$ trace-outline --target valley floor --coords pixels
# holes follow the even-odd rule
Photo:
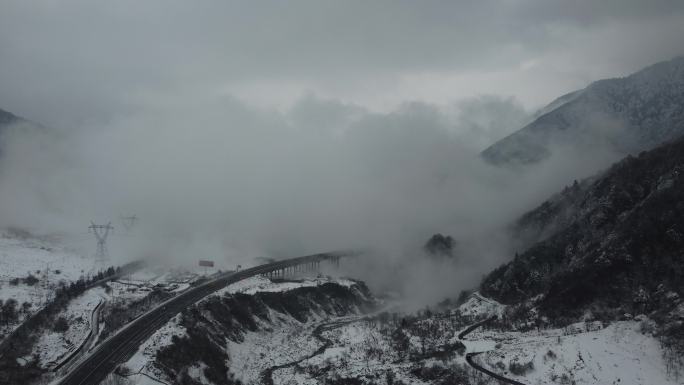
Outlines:
[[[524,332],[510,332],[479,328],[460,340],[458,334],[470,325],[455,320],[480,319],[501,314],[506,307],[477,294],[452,312],[426,313],[406,323],[400,316],[393,321],[381,312],[373,314],[314,318],[304,324],[282,314],[272,314],[276,321],[264,325],[257,331],[245,333],[244,339],[238,342],[228,341],[226,349],[230,358],[230,373],[244,384],[317,384],[343,379],[357,379],[359,384],[445,384],[454,379],[460,379],[472,384],[495,384],[495,380],[469,366],[465,359],[467,353],[484,352],[474,358],[478,364],[492,371],[525,384],[587,384],[682,385],[684,380],[664,359],[658,340],[647,332],[648,319],[614,322],[604,327],[599,323],[579,323],[566,328]],[[175,319],[154,335],[125,366],[134,374],[128,377],[134,384],[149,385],[167,381],[153,363],[156,351],[169,344],[172,336],[183,336],[185,332]],[[263,277],[257,277],[225,288],[223,292],[253,294],[260,291],[285,291],[298,287],[315,285],[327,279],[306,279],[300,282],[273,282]],[[457,354],[442,354],[435,347],[457,346],[462,342],[465,348]],[[400,329],[407,334],[403,346],[395,331]],[[197,378],[202,379],[202,367],[196,367]]]
[[[309,355],[321,346],[321,342],[312,334],[316,328],[333,320],[352,319],[357,317],[335,317],[317,316],[314,311],[309,321],[302,323],[290,316],[269,309],[270,322],[258,321],[260,331],[245,333],[244,339],[238,343],[227,341],[226,346],[230,359],[230,370],[234,377],[246,384],[261,384],[267,369],[295,361]],[[169,381],[157,366],[156,355],[159,350],[170,345],[174,336],[182,336],[186,334],[185,328],[179,324],[180,314],[157,332],[141,346],[137,353],[123,365],[128,373],[127,378],[131,383],[142,385],[165,383]],[[354,282],[349,280],[324,277],[309,277],[294,281],[285,281],[275,282],[263,276],[256,276],[230,285],[206,298],[238,293],[250,295],[261,292],[283,292],[299,288],[313,287],[327,283],[333,283],[343,286],[351,286]],[[194,371],[197,378],[203,381],[202,367],[196,367]],[[274,374],[273,379],[278,383],[279,374]]]
[[[587,332],[584,322],[565,329],[555,329],[523,333],[490,331],[475,332],[468,337],[469,339],[495,342],[501,346],[476,357],[476,361],[488,369],[505,376],[529,384],[590,384],[594,385],[617,384],[651,385],[653,384],[672,385],[684,383],[684,373],[679,374],[667,368],[658,339],[649,334],[641,332],[642,321],[619,321],[600,329],[590,326]],[[511,362],[520,365],[522,373],[518,375],[511,372]],[[525,369],[526,363],[531,368]]]
[[[603,328],[600,323],[579,323],[566,328],[527,332],[503,332],[491,330],[477,330],[463,339],[467,352],[486,352],[475,357],[476,362],[494,372],[526,384],[620,384],[649,385],[653,384],[674,385],[684,383],[684,378],[665,361],[658,340],[642,328],[650,321],[644,319],[615,322]],[[391,342],[375,324],[361,316],[324,322],[318,325],[332,325],[321,334],[333,344],[313,357],[305,358],[323,343],[311,337],[317,325],[310,325],[300,328],[251,333],[242,344],[230,344],[230,354],[233,360],[232,369],[246,384],[259,383],[259,375],[268,367],[290,361],[296,364],[273,371],[273,384],[320,384],[323,378],[356,378],[368,383],[386,383],[387,376],[408,384],[432,383],[415,375],[417,367],[464,365],[464,355],[448,360],[427,359],[418,365],[413,360],[402,360],[387,342]],[[483,316],[500,313],[503,307],[476,294],[458,310],[471,315]],[[516,375],[510,371],[511,364],[521,367]],[[450,342],[458,340],[454,332]],[[486,378],[480,377],[480,381],[489,382]],[[375,348],[378,354],[371,354]]]

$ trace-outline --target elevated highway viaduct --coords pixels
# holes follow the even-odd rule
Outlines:
[[[337,251],[287,259],[261,265],[234,272],[226,272],[213,277],[209,280],[187,290],[175,297],[157,306],[129,323],[112,336],[101,343],[88,355],[75,365],[57,384],[62,385],[94,385],[98,384],[119,365],[129,359],[138,349],[140,345],[178,313],[205,297],[223,288],[228,285],[256,275],[265,275],[273,277],[286,276],[291,273],[306,269],[318,269],[323,261],[338,265],[341,258],[355,257],[364,253],[358,251]]]

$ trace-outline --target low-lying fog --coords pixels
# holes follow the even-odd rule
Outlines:
[[[254,263],[254,257],[286,257],[342,248],[373,247],[376,255],[352,273],[375,284],[404,282],[418,301],[429,302],[475,284],[485,272],[511,256],[503,226],[562,187],[607,165],[616,155],[599,151],[572,152],[559,147],[545,163],[522,172],[486,166],[477,155],[487,146],[521,127],[541,105],[598,79],[629,74],[652,63],[681,54],[684,7],[674,0],[580,2],[573,4],[535,0],[520,2],[273,1],[249,2],[120,1],[95,4],[91,1],[30,2],[4,0],[0,14],[0,108],[42,124],[43,129],[21,124],[0,134],[0,226],[26,228],[36,234],[68,234],[62,241],[77,243],[83,254],[95,253],[95,241],[87,226],[112,222],[116,229],[108,244],[113,263],[143,257],[196,265],[196,259],[213,259],[226,267]],[[455,262],[422,258],[422,245],[435,232],[451,235],[459,243]],[[136,214],[140,221],[133,232],[127,236],[119,217]]]
[[[128,259],[151,254],[178,261],[212,258],[224,261],[225,265],[248,264],[255,256],[282,257],[346,248],[373,247],[379,255],[363,278],[388,276],[395,280],[397,272],[390,261],[401,259],[412,262],[409,283],[431,297],[474,285],[484,272],[510,256],[503,226],[566,184],[613,159],[609,154],[563,154],[559,150],[551,160],[525,173],[489,166],[477,156],[482,147],[524,124],[527,114],[514,100],[491,97],[478,98],[444,108],[419,103],[407,104],[390,113],[371,113],[363,107],[308,96],[285,113],[251,107],[235,98],[145,101],[139,111],[112,120],[107,124],[64,129],[18,125],[4,132],[0,167],[1,225],[27,228],[37,233],[84,234],[91,220],[101,224],[111,220],[121,235],[120,215],[135,214],[141,219],[133,237],[112,238],[109,245],[112,256]],[[459,243],[457,262],[431,262],[420,255],[423,243],[436,232],[452,235]]]

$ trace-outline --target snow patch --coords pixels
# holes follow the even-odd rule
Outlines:
[[[347,287],[353,286],[357,282],[347,279],[326,277],[308,278],[294,281],[289,281],[275,282],[264,276],[260,275],[245,279],[229,285],[225,288],[215,293],[215,295],[233,294],[238,293],[252,295],[258,292],[282,292],[296,289],[304,287],[315,287],[327,283],[333,283]]]
[[[501,317],[506,307],[506,306],[486,297],[485,297],[478,292],[475,292],[468,298],[469,299],[456,309],[463,315],[477,317],[490,317],[494,315]]]
[[[180,320],[180,314],[173,318],[156,332],[141,345],[137,351],[124,365],[136,374],[130,377],[137,384],[153,383],[158,384],[160,383],[149,378],[163,378],[164,374],[153,365],[157,353],[161,348],[171,345],[174,336],[181,337],[186,335],[186,329],[179,324]]]
[[[491,370],[528,384],[569,383],[598,385],[607,384],[624,384],[645,385],[656,384],[669,385],[682,384],[681,379],[669,378],[659,343],[653,336],[640,333],[640,322],[632,321],[619,321],[599,330],[592,326],[583,328],[581,324],[574,324],[567,328],[547,330],[541,332],[484,332],[477,335],[500,344],[500,349],[493,349],[477,359]],[[534,369],[528,373],[520,376],[510,373],[509,367],[511,362],[523,365],[532,361]]]
[[[91,315],[95,308],[103,301],[104,291],[102,288],[94,288],[87,291],[78,297],[71,300],[66,309],[58,314],[56,318],[65,317],[69,327],[65,332],[58,332],[51,329],[44,330],[34,347],[32,354],[38,355],[42,366],[46,368],[54,367],[67,357],[70,353],[76,350],[86,339],[93,326],[91,323]]]

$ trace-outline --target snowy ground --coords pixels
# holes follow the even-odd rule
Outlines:
[[[273,313],[272,316],[280,316],[280,321],[270,330],[265,330],[246,334],[244,341],[239,343],[228,342],[228,352],[231,359],[231,372],[245,384],[261,383],[260,374],[266,369],[272,366],[284,364],[305,357],[323,345],[316,338],[312,336],[312,332],[315,327],[315,323],[302,324],[291,318]]]
[[[684,384],[684,378],[669,375],[657,338],[641,332],[641,324],[649,320],[615,322],[604,328],[600,323],[579,323],[565,328],[523,333],[517,332],[475,331],[463,341],[467,352],[488,352],[475,358],[491,370],[526,384],[644,384]],[[373,377],[391,371],[396,378],[408,383],[421,383],[409,371],[411,365],[399,363],[381,330],[362,320],[341,325],[323,334],[334,341],[334,345],[321,354],[291,367],[279,370],[274,377],[276,384],[313,384],[321,382],[310,374],[324,371],[333,372],[342,377],[376,379],[382,384],[382,377]],[[506,307],[476,294],[470,299],[458,309],[465,315],[484,317],[501,314]],[[532,360],[533,369],[523,375],[512,374],[509,369],[511,362],[523,365]],[[464,364],[464,357],[456,356],[449,364]],[[452,331],[451,343],[457,341],[459,329]],[[445,364],[435,360],[432,364],[441,365]],[[416,344],[416,339],[411,337],[412,346]],[[424,365],[431,365],[430,360],[425,360]],[[374,349],[381,353],[373,354]]]
[[[119,304],[124,305],[128,303],[142,299],[148,295],[155,289],[160,289],[177,294],[189,288],[192,281],[198,278],[196,274],[168,270],[155,267],[151,267],[142,269],[122,278],[107,283],[107,286],[111,289],[107,294],[109,304]]]
[[[684,384],[684,378],[668,377],[659,342],[652,335],[640,333],[641,323],[636,321],[622,321],[613,323],[603,329],[587,331],[583,322],[568,329],[555,329],[539,332],[518,333],[482,332],[473,334],[470,338],[481,341],[490,340],[501,344],[499,349],[490,350],[487,354],[478,357],[479,361],[494,371],[528,384],[570,383],[581,384],[647,384]],[[513,375],[508,368],[511,362],[525,364],[532,361],[534,369],[523,376]]]
[[[15,299],[19,308],[25,303],[31,304],[27,312],[20,312],[20,317],[17,322],[0,326],[0,340],[28,317],[40,310],[51,297],[60,282],[72,282],[93,271],[97,265],[94,259],[80,255],[54,240],[38,238],[18,238],[0,234],[0,300],[5,301],[9,299]],[[30,275],[34,277],[39,281],[32,285],[26,284],[22,280]],[[19,277],[20,282],[11,282]]]
[[[310,334],[320,320],[303,324],[290,317],[277,312],[271,312],[271,318],[275,322],[262,325],[262,332],[247,333],[243,342],[239,344],[228,342],[229,355],[231,359],[231,370],[246,383],[259,383],[260,372],[268,367],[288,362],[301,356],[302,357],[317,349],[322,344]],[[178,323],[178,317],[176,317],[146,341],[125,365],[135,374],[129,377],[136,384],[144,385],[160,383],[152,378],[162,378],[162,374],[152,365],[157,351],[161,348],[170,344],[173,335],[182,335],[186,332]],[[347,286],[352,285],[354,281],[326,277],[304,278],[297,282],[290,281],[274,282],[263,276],[255,276],[227,286],[213,295],[222,295],[226,293],[243,293],[252,295],[258,292],[279,292],[318,285],[328,282],[334,282]],[[113,287],[122,284],[112,283]],[[202,374],[198,367],[197,373]]]
[[[118,280],[119,282],[136,286],[154,287],[160,285],[165,287],[174,286],[170,288],[184,287],[187,288],[189,284],[201,277],[196,274],[183,270],[169,269],[165,267],[156,267],[152,266],[147,268],[139,270]]]
[[[186,332],[184,328],[178,324],[179,316],[177,316],[153,334],[149,339],[145,341],[134,355],[124,364],[133,374],[128,377],[135,385],[160,384],[155,378],[162,378],[163,374],[158,371],[152,364],[157,351],[161,348],[170,344],[173,336],[183,336]]]
[[[103,288],[95,288],[85,292],[80,296],[71,300],[67,308],[58,315],[57,318],[62,317],[66,319],[69,326],[68,330],[63,333],[48,329],[43,331],[36,344],[32,353],[39,356],[41,365],[46,368],[51,368],[57,365],[84,342],[91,329],[91,315],[96,306],[106,299]]]
[[[493,371],[527,384],[639,384],[683,385],[684,379],[668,376],[659,343],[652,335],[640,332],[644,316],[638,321],[621,321],[603,327],[600,323],[578,323],[567,328],[525,332],[503,332],[479,329],[469,334],[463,342],[467,352],[485,352],[475,358],[477,362]],[[331,374],[344,378],[357,378],[384,384],[387,373],[407,384],[424,384],[412,372],[417,365],[432,366],[467,365],[463,356],[457,355],[447,360],[427,358],[418,363],[399,356],[392,344],[391,328],[384,328],[372,319],[356,316],[327,319],[317,318],[303,324],[284,314],[272,312],[273,323],[263,324],[259,331],[246,333],[241,343],[227,342],[231,373],[245,384],[261,383],[265,369],[278,365],[297,363],[274,371],[273,376],[275,385],[296,384],[316,384]],[[159,349],[170,344],[172,337],[186,334],[176,317],[146,341],[125,365],[133,374],[128,378],[137,385],[159,384],[156,379],[169,380],[152,364]],[[215,294],[272,292],[319,285],[328,281],[350,286],[353,281],[320,277],[295,281],[273,282],[265,277],[257,276],[228,286]],[[465,328],[454,322],[448,312],[417,321],[416,325],[435,329],[433,345],[458,342],[457,334]],[[457,310],[459,314],[482,319],[506,311],[503,306],[476,293]],[[132,283],[169,281],[168,277],[147,272],[131,277],[127,283],[111,283],[125,292]],[[523,375],[512,374],[509,368],[512,362],[522,365],[532,361],[532,369]],[[414,334],[410,339],[411,349],[419,350],[421,342]],[[312,356],[325,342],[330,341],[332,345],[318,354]],[[319,326],[323,327],[320,340],[314,334]],[[195,370],[198,379],[202,377],[202,369]],[[138,292],[145,288],[134,286]]]
[[[273,311],[270,316],[275,322],[260,331],[247,333],[243,342],[239,343],[228,342],[228,351],[231,358],[231,370],[238,379],[248,384],[259,383],[262,372],[269,367],[280,365],[304,358],[322,346],[322,342],[312,335],[314,329],[319,325],[328,321],[322,319],[314,320],[303,324],[290,317],[285,316]],[[263,276],[255,276],[228,286],[222,292],[252,294],[259,292],[281,292],[303,287],[312,287],[327,283],[334,283],[349,287],[355,283],[348,279],[325,277],[305,278],[295,281],[274,282]],[[275,378],[283,377],[280,373]],[[216,294],[221,296],[221,291]],[[336,318],[341,320],[346,318]]]
[[[627,321],[615,322],[604,328],[599,322],[573,324],[565,328],[526,332],[502,332],[486,330],[477,330],[468,335],[463,342],[467,352],[487,352],[476,357],[476,361],[493,371],[526,384],[589,384],[593,385],[614,384],[628,385],[673,384],[684,385],[684,379],[668,375],[659,342],[650,334],[641,332],[641,324],[650,322],[642,315],[639,321]],[[464,314],[488,316],[499,315],[505,310],[503,306],[476,293],[458,309]],[[523,375],[512,374],[509,368],[511,363],[524,365],[532,361],[533,368]]]
[[[188,288],[190,284],[178,279],[178,274],[158,270],[144,269],[120,280],[107,282],[107,288],[99,287],[90,289],[78,297],[71,300],[65,310],[54,318],[64,317],[69,325],[69,329],[63,333],[56,332],[51,328],[42,331],[34,346],[32,354],[39,357],[41,366],[45,368],[53,368],[63,361],[84,342],[92,328],[92,313],[97,305],[101,303],[100,312],[107,306],[118,304],[124,306],[147,296],[155,288],[162,288],[167,291],[178,292]],[[100,319],[100,326],[104,326],[105,319]],[[103,327],[99,327],[99,334],[103,332]],[[168,334],[169,340],[173,333]]]
[[[0,278],[3,282],[15,277],[26,277],[29,273],[42,275],[49,266],[50,273],[48,277],[49,282],[56,283],[61,280],[74,281],[80,277],[89,273],[96,265],[94,258],[78,254],[55,241],[37,238],[28,238],[24,239],[0,236]],[[61,271],[57,274],[55,270]]]
[[[319,384],[327,377],[355,378],[383,384],[388,373],[395,379],[408,384],[425,384],[411,372],[418,364],[400,356],[392,346],[391,328],[379,324],[377,319],[364,316],[350,316],[323,320],[303,325],[284,323],[270,331],[266,330],[247,334],[244,343],[229,343],[229,355],[231,359],[231,371],[246,384],[260,383],[263,371],[273,366],[299,361],[296,365],[278,369],[272,374],[275,385],[298,384]],[[258,290],[268,291],[286,288],[293,283],[274,284],[264,278],[257,277],[225,290],[252,293]],[[438,344],[452,342],[460,328],[452,326],[452,320],[448,317],[429,321],[438,331]],[[501,311],[502,306],[480,298],[467,303],[468,315],[486,316]],[[314,330],[321,325],[325,328],[320,335],[333,343],[326,350],[309,358],[324,342],[314,336]],[[465,365],[464,357],[456,356],[448,364]],[[428,359],[418,365],[443,364],[433,359]],[[494,347],[494,343],[474,343],[473,347]],[[306,280],[301,285],[309,286],[321,281],[315,280]],[[419,345],[417,338],[411,338],[412,345]]]
[[[324,337],[334,341],[333,346],[327,349],[321,354],[304,361],[294,367],[278,371],[274,376],[276,385],[281,384],[321,384],[321,378],[314,377],[318,372],[327,375],[335,375],[345,378],[365,378],[374,382],[383,380],[388,372],[392,373],[394,378],[408,384],[423,384],[425,383],[409,373],[414,364],[408,361],[400,361],[389,344],[387,336],[364,320],[357,318],[323,333]]]
[[[190,286],[189,282],[197,278],[195,274],[178,271],[170,271],[159,268],[146,268],[115,281],[107,282],[108,290],[97,288],[102,291],[101,296],[108,305],[120,305],[125,307],[132,302],[140,300],[149,295],[154,288],[161,288],[166,291],[178,293],[186,289]],[[155,368],[151,364],[158,349],[169,344],[173,336],[180,336],[185,334],[185,330],[178,324],[177,316],[151,336],[128,362],[124,364],[132,373],[129,379],[136,385],[159,384],[156,379],[162,374]],[[103,322],[100,332],[105,328]]]
[[[280,292],[303,287],[314,287],[322,284],[331,282],[348,287],[351,287],[355,282],[347,279],[339,278],[335,279],[330,277],[305,277],[298,280],[274,282],[264,276],[259,275],[234,283],[219,291],[214,295],[223,295],[223,293],[240,293],[252,295],[258,292]]]
[[[488,317],[494,315],[501,316],[506,307],[499,303],[483,296],[477,292],[474,292],[463,304],[458,307],[458,311],[462,314],[467,316],[482,317]]]

